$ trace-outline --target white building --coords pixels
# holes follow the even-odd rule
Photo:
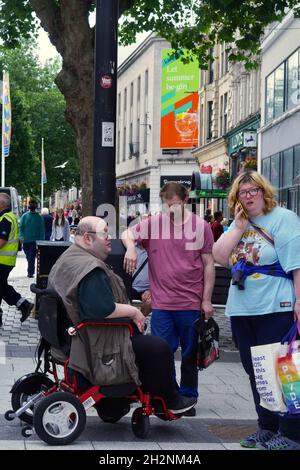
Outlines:
[[[259,161],[262,172],[278,190],[278,198],[280,204],[294,211],[300,215],[300,91],[300,20],[294,18],[291,12],[280,23],[275,25],[265,38],[262,45],[261,79],[262,113],[262,126],[259,131]]]
[[[191,180],[192,172],[198,168],[195,157],[191,155],[191,149],[161,149],[160,144],[161,95],[162,51],[170,47],[168,42],[151,34],[122,64],[118,70],[117,121],[116,148],[116,161],[117,185],[139,185],[144,182],[150,190],[150,203],[152,212],[159,202],[159,191],[165,181],[173,180],[185,182]],[[143,210],[139,206],[137,210]]]

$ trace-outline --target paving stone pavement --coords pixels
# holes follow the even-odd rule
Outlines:
[[[59,448],[69,450],[76,449],[117,450],[139,450],[231,450],[240,449],[238,442],[240,438],[253,432],[256,428],[255,415],[248,379],[240,363],[238,354],[232,342],[229,321],[224,315],[224,310],[218,308],[215,317],[220,327],[221,359],[207,369],[199,373],[199,382],[200,396],[196,406],[197,416],[192,418],[183,418],[174,422],[166,423],[154,417],[151,418],[151,430],[148,438],[142,441],[136,438],[130,430],[130,414],[114,425],[99,423],[99,419],[94,409],[89,410],[86,428],[81,437],[72,445]],[[26,441],[21,435],[21,427],[19,419],[9,423],[4,418],[4,414],[10,407],[10,390],[13,383],[25,373],[33,372],[35,368],[34,354],[39,338],[37,322],[32,316],[24,323],[20,324],[20,315],[15,307],[10,307],[3,302],[4,325],[0,332],[0,346],[5,346],[5,356],[0,348],[0,449],[44,449],[49,448],[34,435]],[[27,263],[23,253],[18,255],[17,267],[11,273],[10,282],[21,295],[33,301],[35,299],[29,288],[34,279],[27,279],[26,274]],[[176,368],[179,375],[180,359],[179,352],[176,356]]]

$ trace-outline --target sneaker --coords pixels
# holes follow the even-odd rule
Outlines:
[[[191,408],[185,412],[184,412],[183,416],[189,417],[193,417],[196,416],[196,409],[197,408],[193,407]]]
[[[171,409],[168,410],[174,414],[180,414],[184,413],[192,408],[193,408],[197,401],[197,397],[189,397],[179,396],[176,402]]]
[[[19,309],[21,312],[21,316],[20,320],[22,324],[29,316],[34,306],[35,305],[27,300],[26,300],[20,305]]]
[[[261,442],[263,444],[273,438],[276,434],[275,432],[269,430],[259,429],[259,430],[243,439],[239,442],[242,447],[251,448],[258,448],[258,446]]]
[[[34,274],[28,274],[27,277],[30,278],[34,278]]]
[[[275,450],[273,451],[280,450],[300,450],[300,443],[292,440],[284,436],[279,433],[275,434],[271,439],[266,442],[261,442],[257,444],[256,448],[262,450]]]

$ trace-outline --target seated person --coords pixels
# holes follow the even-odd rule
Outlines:
[[[131,382],[140,383],[144,392],[148,392],[153,396],[160,396],[165,400],[167,408],[175,414],[180,414],[193,407],[196,401],[195,397],[182,397],[177,392],[173,374],[174,370],[174,363],[173,354],[167,343],[161,338],[143,334],[145,319],[144,315],[136,308],[128,304],[125,289],[121,279],[106,265],[104,261],[111,251],[111,241],[105,221],[96,217],[85,217],[80,222],[76,230],[74,245],[68,248],[60,257],[51,270],[48,279],[48,287],[54,289],[61,298],[74,325],[84,322],[98,322],[104,319],[130,318],[136,326],[140,333],[134,334],[128,344],[120,332],[129,329],[101,327],[94,325],[87,326],[79,331],[73,336],[70,355],[70,367],[79,372],[94,385],[102,385],[103,373],[112,369],[113,355],[117,350],[121,350],[121,355],[126,361],[128,381],[124,377],[124,383]],[[111,344],[116,338],[103,337],[103,330],[118,330],[119,345]],[[111,355],[106,353],[106,360],[103,367],[103,357],[102,352],[104,347],[111,347]],[[131,361],[131,350],[135,360]],[[138,377],[135,376],[138,366]]]

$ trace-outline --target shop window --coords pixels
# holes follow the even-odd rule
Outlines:
[[[269,180],[270,180],[270,157],[269,157],[262,160],[262,173],[265,178]]]
[[[299,59],[299,55],[297,50],[287,61],[287,109],[290,109],[298,104],[299,104],[299,91],[298,93],[299,86],[298,75]]]
[[[300,145],[298,145],[294,147],[294,178],[295,178],[300,175]]]
[[[293,148],[288,149],[283,152],[282,153],[282,159],[283,177],[282,186],[283,188],[288,187],[292,185],[293,177]]]
[[[279,188],[280,176],[280,154],[278,153],[270,157],[270,181],[272,185],[276,188]]]

